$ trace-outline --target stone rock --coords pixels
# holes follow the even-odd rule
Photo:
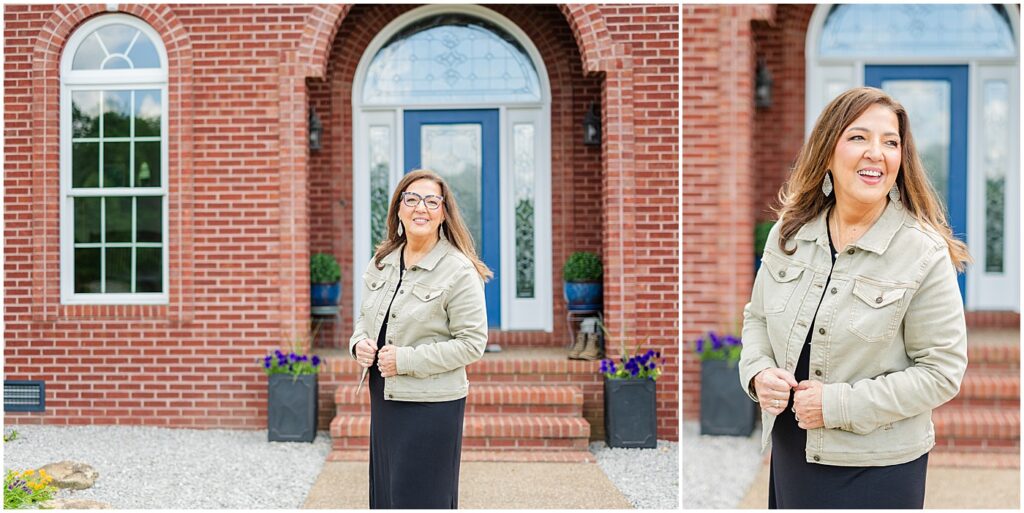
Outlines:
[[[92,487],[99,476],[98,472],[92,467],[86,464],[72,461],[60,461],[62,462],[48,464],[41,469],[53,478],[51,485],[64,489],[82,490]]]
[[[38,504],[41,509],[114,509],[110,504],[97,501],[85,499],[53,499]]]

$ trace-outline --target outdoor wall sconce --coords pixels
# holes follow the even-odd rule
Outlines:
[[[770,72],[768,68],[764,57],[759,57],[756,70],[755,87],[755,105],[760,108],[771,107],[773,101],[772,94],[773,80]]]
[[[601,145],[601,119],[597,104],[592,102],[590,108],[586,114],[583,122],[584,140],[585,145]]]
[[[309,149],[312,151],[319,151],[321,148],[321,142],[323,129],[321,121],[315,112],[315,108],[311,106],[310,108],[309,123]]]

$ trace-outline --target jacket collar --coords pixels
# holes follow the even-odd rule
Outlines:
[[[851,246],[879,254],[883,254],[904,221],[906,213],[904,209],[897,208],[893,202],[889,201],[882,214],[863,236],[855,242]],[[800,228],[795,236],[798,240],[814,241],[824,248],[828,248],[829,244],[827,228],[827,215],[831,209],[825,209],[817,217]]]
[[[434,269],[439,262],[448,252],[451,247],[451,244],[442,232],[438,241],[428,254],[421,259],[416,265],[416,267],[429,271]],[[404,243],[381,260],[382,264],[393,266],[397,268],[400,266],[400,256],[402,251],[404,251],[405,244]]]

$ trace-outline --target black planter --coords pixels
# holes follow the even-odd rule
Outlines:
[[[738,362],[729,362],[721,360],[702,361],[701,372],[701,411],[700,418],[701,434],[716,435],[749,436],[754,429],[756,406],[741,388],[738,371]]]
[[[604,382],[604,417],[606,442],[609,447],[632,448],[657,448],[656,382],[649,379],[622,379],[612,380],[606,378]]]
[[[311,442],[315,439],[318,413],[318,382],[316,373],[294,376],[287,374],[274,374],[269,376],[268,389],[268,441],[292,441]]]

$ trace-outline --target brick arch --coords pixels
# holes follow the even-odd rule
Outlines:
[[[307,65],[306,77],[321,79],[325,78],[332,47],[338,31],[341,25],[352,6],[351,4],[333,4],[325,5],[319,4],[306,17],[305,28],[298,47],[299,61]]]
[[[35,238],[33,270],[33,292],[40,300],[34,304],[33,318],[49,321],[64,318],[133,316],[188,321],[192,318],[192,284],[187,278],[192,272],[192,239],[191,218],[185,214],[192,208],[192,103],[193,57],[191,41],[184,26],[168,5],[125,5],[109,11],[104,5],[88,4],[72,6],[61,4],[55,8],[40,30],[32,54],[32,84],[34,95],[32,120],[40,135],[32,153],[36,169],[32,184],[34,196],[41,198],[42,208],[33,210],[33,231],[45,235]],[[170,197],[168,235],[169,255],[171,262],[168,285],[169,305],[105,306],[101,305],[65,306],[60,304],[59,237],[59,174],[60,70],[61,56],[72,33],[85,22],[95,17],[115,13],[132,15],[150,25],[160,37],[166,51],[168,70],[168,111],[169,131],[167,137],[169,167],[165,174]]]
[[[599,7],[593,4],[561,4],[557,6],[566,18],[578,46],[584,69],[587,73],[595,73],[601,71],[606,71],[612,67],[611,59],[615,56],[615,47]]]

